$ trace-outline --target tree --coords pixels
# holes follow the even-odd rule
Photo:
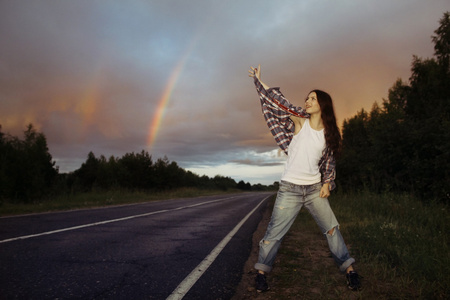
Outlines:
[[[252,187],[250,183],[246,183],[242,180],[240,180],[237,184],[237,186],[236,187],[241,190],[244,190],[249,191],[253,188]]]
[[[30,182],[29,196],[35,195],[33,196],[41,197],[45,195],[52,184],[58,173],[57,169],[50,153],[48,148],[46,139],[43,133],[38,133],[30,123],[25,132],[25,144],[26,160],[25,162]]]
[[[440,25],[432,39],[435,44],[435,58],[424,59],[413,56],[409,85],[398,79],[389,91],[389,97],[383,101],[382,108],[375,104],[368,115],[363,110],[354,117],[344,121],[343,128],[343,154],[337,166],[339,184],[345,188],[357,188],[365,186],[378,192],[386,190],[405,191],[413,191],[424,199],[436,198],[450,200],[450,194],[450,128],[450,71],[449,67],[450,47],[450,25],[448,11],[440,21]]]
[[[337,162],[337,172],[339,175],[337,178],[337,182],[345,188],[348,189],[359,189],[365,186],[369,182],[368,175],[369,174],[370,152],[371,146],[367,137],[367,120],[369,116],[363,108],[358,114],[348,120],[344,120],[342,132],[343,141],[342,142],[342,154],[340,158]]]
[[[44,134],[36,131],[31,123],[24,132],[24,140],[20,140],[16,137],[11,136],[3,133],[0,134],[0,178],[1,180],[0,187],[2,191],[1,197],[15,201],[21,201],[30,202],[44,197],[50,190],[58,174],[58,170],[49,152]]]
[[[97,180],[97,176],[100,164],[100,160],[96,158],[94,153],[91,151],[88,155],[86,162],[82,164],[80,168],[73,173],[82,190],[85,191],[91,191],[95,184]]]
[[[443,17],[440,21],[440,27],[435,31],[436,35],[431,38],[435,44],[434,48],[435,50],[435,55],[440,65],[445,72],[450,72],[450,13],[446,12]]]
[[[151,188],[155,181],[155,170],[156,166],[154,166],[152,159],[148,152],[142,150],[141,153],[136,154],[132,152],[131,154],[126,154],[118,160],[119,170],[119,182],[120,186],[127,188],[134,189],[146,189]]]
[[[213,181],[215,185],[215,187],[225,191],[226,190],[234,188],[236,188],[236,184],[235,180],[229,177],[225,177],[220,175],[216,175],[213,179]]]
[[[410,78],[410,92],[408,93],[406,110],[407,116],[407,125],[410,130],[410,138],[412,150],[408,172],[414,179],[414,189],[424,198],[436,197],[442,199],[450,199],[450,180],[448,170],[450,166],[450,156],[448,152],[450,144],[449,124],[450,114],[450,72],[449,68],[450,44],[450,27],[449,14],[448,11],[440,21],[440,25],[432,39],[435,44],[435,58],[424,60],[414,57],[412,68],[412,74]]]

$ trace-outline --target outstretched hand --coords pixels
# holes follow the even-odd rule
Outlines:
[[[270,87],[261,81],[261,68],[260,63],[257,68],[251,67],[249,71],[249,77],[256,77],[260,82],[264,89],[269,89]]]
[[[249,74],[249,77],[255,77],[259,79],[260,81],[261,77],[261,70],[260,63],[257,68],[251,67],[249,71],[248,70]]]

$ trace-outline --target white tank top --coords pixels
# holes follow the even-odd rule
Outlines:
[[[286,162],[285,169],[282,175],[281,180],[300,185],[310,185],[318,183],[321,181],[321,176],[318,164],[321,158],[326,145],[324,133],[324,130],[317,131],[311,128],[309,123],[309,119],[306,119],[299,133],[294,136],[288,148],[288,157]]]

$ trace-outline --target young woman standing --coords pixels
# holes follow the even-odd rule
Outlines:
[[[259,257],[255,267],[258,271],[256,279],[256,288],[259,293],[269,289],[266,279],[266,273],[270,272],[282,240],[294,221],[303,205],[311,214],[326,237],[332,255],[340,270],[346,273],[348,287],[354,291],[360,288],[359,276],[351,265],[356,261],[350,256],[339,229],[339,224],[330,206],[327,198],[335,187],[335,158],[339,156],[340,151],[341,137],[336,121],[331,97],[325,92],[318,90],[314,90],[309,93],[305,101],[305,109],[292,105],[283,95],[278,88],[270,88],[261,81],[261,67],[249,69],[249,76],[254,78],[254,82],[261,102],[263,113],[270,130],[274,136],[277,143],[288,156],[270,221],[264,237],[260,242]]]

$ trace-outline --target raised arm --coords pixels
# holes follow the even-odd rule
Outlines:
[[[261,81],[261,68],[259,64],[257,69],[252,67],[249,71],[249,76],[254,78],[254,82],[258,93],[262,101],[267,103],[282,110],[291,115],[302,118],[308,118],[309,114],[301,107],[295,106],[288,101],[281,92],[279,88],[271,88],[266,84]]]

